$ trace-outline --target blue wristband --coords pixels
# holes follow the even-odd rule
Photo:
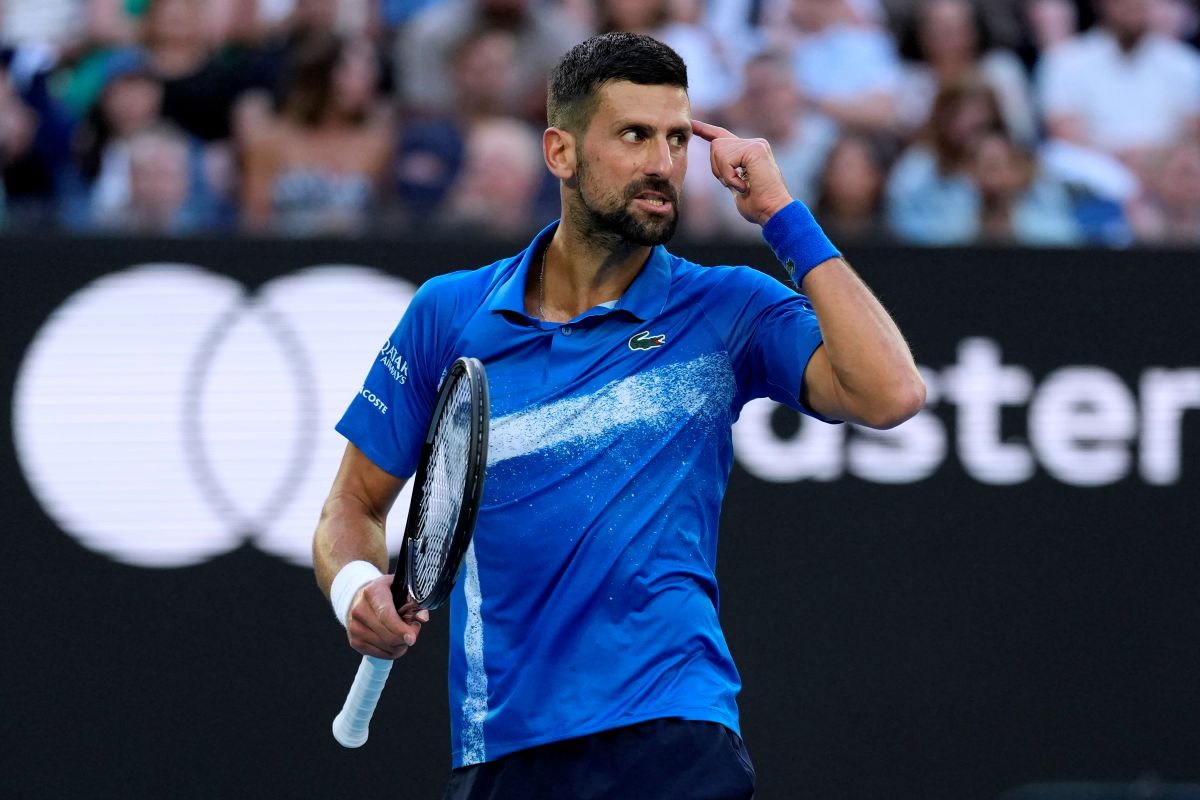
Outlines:
[[[797,199],[771,217],[763,227],[762,235],[778,259],[783,264],[794,284],[799,288],[808,272],[818,265],[841,254],[828,238],[806,206]]]

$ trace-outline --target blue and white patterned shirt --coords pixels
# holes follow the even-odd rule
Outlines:
[[[457,356],[478,357],[487,367],[492,402],[488,472],[475,536],[451,600],[450,694],[453,760],[456,767],[499,758],[513,751],[657,718],[673,717],[720,722],[737,732],[740,680],[719,625],[716,563],[719,510],[732,463],[731,427],[746,400],[766,395],[800,410],[802,375],[822,336],[808,299],[774,279],[748,267],[701,267],[655,246],[641,272],[616,304],[591,309],[566,324],[541,321],[525,313],[525,283],[557,226],[551,225],[518,255],[479,269],[439,276],[423,284],[337,428],[377,465],[398,477],[412,475],[441,377]]]

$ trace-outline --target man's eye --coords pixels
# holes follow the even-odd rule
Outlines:
[[[674,134],[670,139],[672,146],[679,147],[684,147],[687,143],[687,138],[682,134]]]
[[[625,141],[632,142],[637,142],[641,141],[643,137],[641,133],[638,131],[630,129],[625,131],[622,135],[622,137]]]

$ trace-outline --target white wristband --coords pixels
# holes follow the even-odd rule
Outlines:
[[[375,565],[363,560],[356,560],[348,563],[342,567],[332,582],[330,594],[330,598],[336,617],[343,626],[347,626],[350,607],[355,596],[364,585],[379,577],[383,574]]]

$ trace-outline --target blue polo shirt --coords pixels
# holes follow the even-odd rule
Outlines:
[[[492,760],[517,750],[661,717],[715,721],[739,731],[736,696],[741,683],[718,622],[719,597],[715,575],[719,510],[733,460],[731,427],[746,400],[766,395],[799,410],[803,371],[822,338],[812,308],[804,296],[750,267],[700,267],[655,246],[639,275],[615,305],[595,307],[563,325],[532,318],[523,307],[526,282],[555,230],[551,224],[520,254],[479,269],[438,276],[421,286],[337,428],[378,466],[399,477],[412,475],[440,380],[455,357],[477,357],[486,365],[492,399],[488,471],[477,529],[451,600],[449,689],[454,767]]]

